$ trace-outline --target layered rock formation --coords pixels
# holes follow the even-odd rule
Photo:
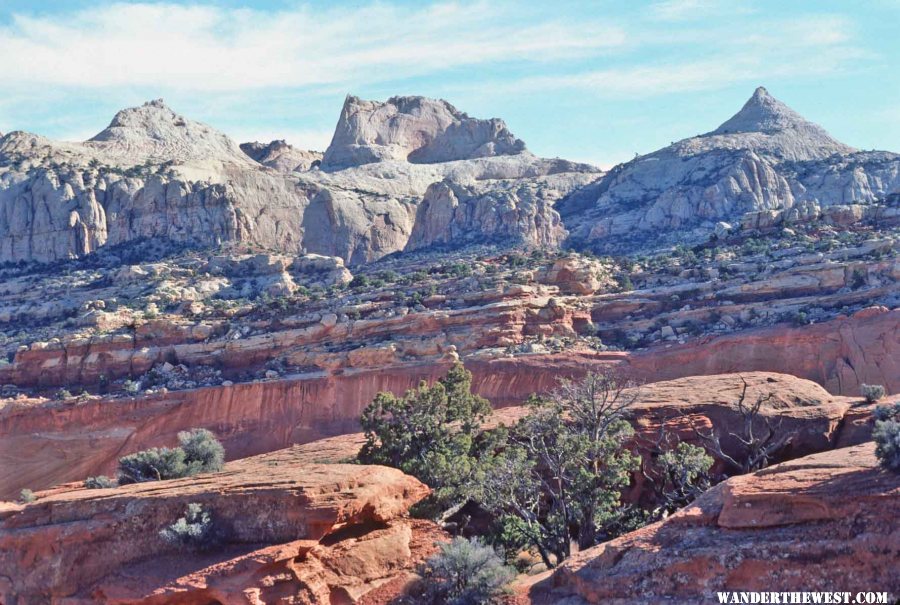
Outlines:
[[[818,454],[781,464],[750,475],[736,477],[711,489],[695,502],[665,520],[579,553],[531,590],[531,603],[696,603],[699,598],[715,600],[717,591],[809,591],[810,587],[847,592],[877,591],[897,595],[900,583],[893,570],[900,553],[899,527],[895,512],[900,500],[900,476],[878,468],[872,443]]]
[[[40,495],[36,502],[22,506],[6,503],[0,513],[0,596],[4,603],[33,603],[63,600],[73,603],[195,602],[262,603],[290,594],[301,603],[355,603],[384,584],[403,578],[431,548],[430,542],[441,535],[426,523],[413,523],[403,518],[409,507],[429,493],[428,487],[394,469],[353,465],[318,465],[278,464],[266,459],[247,459],[227,466],[223,472],[180,480],[130,485],[104,490],[64,489]],[[211,554],[183,554],[157,534],[183,515],[188,503],[199,503],[210,513],[224,543]]]
[[[101,473],[113,473],[117,459],[125,453],[163,444],[174,444],[178,431],[206,426],[218,434],[232,459],[275,450],[296,443],[306,443],[326,436],[357,431],[360,412],[380,390],[400,394],[424,380],[437,380],[451,367],[448,362],[425,365],[394,365],[383,363],[380,367],[333,376],[299,376],[289,379],[169,392],[122,400],[97,399],[74,405],[33,405],[4,410],[0,422],[0,497],[11,497],[23,488],[36,489]],[[608,368],[614,357],[548,356],[539,358],[468,363],[474,375],[473,389],[496,405],[521,404],[532,394],[552,390],[561,376],[579,377],[592,368]],[[806,419],[819,418],[807,426],[806,446],[796,445],[802,451],[821,449],[837,438],[837,427],[853,400],[829,395],[815,384],[797,379],[767,382],[761,386],[775,392],[789,415],[814,413]],[[664,383],[642,390],[642,400],[669,405],[676,416],[683,407],[702,413],[736,401],[740,382],[734,375],[725,383],[698,378],[675,384]]]
[[[418,163],[434,163],[520,153],[525,150],[525,143],[512,135],[503,121],[498,119],[482,120],[471,118],[445,101],[414,97],[393,97],[384,102],[366,101],[354,96],[347,96],[332,141],[325,153],[322,164],[324,169],[330,170],[387,160],[397,160]]]
[[[807,121],[760,87],[737,114],[712,132],[686,139],[618,166],[590,188],[562,203],[563,214],[575,242],[600,249],[624,243],[640,248],[650,242],[674,243],[709,238],[717,221],[735,221],[748,212],[787,209],[804,204],[871,204],[900,189],[900,156],[886,152],[862,152],[836,141],[819,126]]]

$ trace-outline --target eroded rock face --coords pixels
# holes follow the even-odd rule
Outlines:
[[[713,234],[716,221],[735,221],[745,213],[789,209],[799,204],[814,203],[824,206],[833,204],[870,203],[900,189],[900,156],[886,152],[860,152],[831,138],[822,128],[806,120],[760,87],[740,111],[712,132],[677,142],[660,150],[615,167],[590,190],[594,202],[587,200],[587,191],[562,204],[561,211],[575,241],[596,247],[621,245],[624,240],[639,246],[643,240],[671,242],[704,240]]]
[[[240,149],[256,162],[284,173],[304,172],[320,164],[323,156],[321,152],[297,149],[283,140],[276,140],[269,143],[251,142],[241,144]]]
[[[277,465],[253,458],[229,464],[223,472],[181,480],[138,484],[100,490],[70,489],[44,495],[30,505],[6,506],[0,513],[0,594],[5,602],[39,602],[72,597],[77,602],[133,603],[152,596],[162,601],[191,588],[198,598],[220,594],[223,603],[256,603],[246,591],[256,586],[257,596],[277,593],[279,589],[305,596],[304,603],[329,603],[327,594],[343,590],[353,603],[371,589],[414,566],[410,551],[413,527],[402,519],[408,508],[430,492],[425,485],[393,468],[350,465]],[[196,559],[180,555],[157,534],[181,515],[189,502],[199,503],[212,512],[216,526],[224,532],[225,544],[207,559],[209,566],[199,573]]]
[[[579,257],[570,256],[560,259],[536,274],[536,280],[542,283],[556,285],[562,293],[584,295],[589,295],[605,287],[610,287],[613,283],[608,271],[601,262]]]
[[[502,242],[551,249],[557,248],[568,234],[552,204],[559,198],[537,183],[508,183],[503,186],[486,188],[478,185],[462,185],[446,180],[429,187],[418,207],[415,223],[405,250],[409,251],[438,246],[462,247],[469,244]]]
[[[37,489],[98,474],[113,474],[118,457],[127,452],[177,443],[177,432],[195,427],[210,428],[219,436],[230,459],[276,450],[297,443],[307,443],[331,435],[359,431],[358,419],[363,409],[380,390],[401,394],[424,380],[433,381],[446,374],[451,362],[424,364],[387,364],[381,359],[379,368],[359,369],[337,376],[324,375],[168,392],[121,401],[100,399],[59,410],[45,405],[9,411],[0,418],[0,497],[14,497],[21,488]],[[473,373],[473,390],[498,406],[521,405],[532,393],[544,393],[556,387],[559,376],[581,377],[587,370],[609,368],[615,357],[559,356],[537,356],[519,361],[500,359],[466,364]],[[837,427],[852,400],[832,396],[813,383],[790,377],[770,383],[763,378],[759,388],[789,394],[797,400],[776,399],[797,421],[784,421],[790,426],[804,426],[805,436],[795,444],[802,452],[822,449],[837,438]],[[662,410],[651,417],[676,416],[688,408],[721,420],[729,415],[715,412],[736,402],[741,383],[734,375],[725,379],[694,378],[649,386],[642,390],[642,397]],[[711,390],[722,391],[713,397]]]
[[[481,120],[469,117],[445,101],[428,99],[423,97],[393,97],[384,102],[366,101],[354,96],[347,96],[332,141],[324,156],[322,164],[324,169],[337,169],[386,160],[398,160],[416,163],[433,163],[519,153],[525,150],[524,142],[514,137],[500,119]]]
[[[547,581],[532,588],[532,603],[675,603],[697,603],[698,595],[715,600],[715,591],[803,591],[812,586],[828,586],[841,591],[884,591],[895,594],[900,590],[900,580],[894,572],[900,552],[900,529],[895,512],[900,501],[900,475],[879,469],[872,443],[816,454],[785,463],[748,475],[733,478],[709,491],[691,505],[660,522],[579,553],[553,573]]]
[[[237,242],[289,254],[308,253],[338,256],[352,264],[370,262],[406,247],[417,215],[416,207],[429,186],[444,179],[461,182],[481,181],[478,218],[502,215],[476,235],[532,240],[541,245],[556,245],[564,233],[551,204],[598,174],[593,167],[557,160],[542,160],[524,151],[524,145],[508,133],[500,120],[482,121],[469,118],[445,102],[410,98],[396,106],[379,104],[374,121],[359,125],[345,111],[331,149],[333,157],[346,137],[361,139],[360,148],[369,149],[369,136],[391,141],[374,147],[393,150],[371,156],[365,162],[349,161],[350,168],[332,174],[310,168],[321,159],[315,153],[297,151],[284,143],[246,144],[243,151],[229,137],[207,126],[180,116],[159,100],[119,112],[107,129],[85,143],[59,142],[17,131],[0,138],[0,262],[34,261],[45,262],[87,255],[103,247],[151,237],[201,249]],[[510,204],[520,216],[507,217]],[[384,117],[390,106],[400,113]],[[508,179],[521,183],[490,183]]]

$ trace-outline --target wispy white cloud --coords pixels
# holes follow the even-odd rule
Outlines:
[[[306,7],[277,12],[198,5],[119,3],[75,12],[36,16],[14,15],[9,24],[0,28],[0,81],[10,84],[88,87],[136,86],[205,91],[222,91],[395,80],[457,68],[500,62],[542,62],[587,56],[626,44],[625,31],[597,20],[566,21],[560,17],[530,22],[519,19],[514,6],[481,2],[431,4],[415,9],[376,3],[356,9],[316,10]]]
[[[555,88],[572,88],[585,90],[601,97],[614,98],[635,98],[666,94],[717,90],[739,83],[763,84],[776,79],[793,78],[807,79],[833,75],[858,67],[860,60],[869,57],[866,52],[852,44],[851,25],[844,19],[827,15],[814,17],[798,22],[765,22],[748,33],[727,27],[711,28],[702,32],[683,32],[679,34],[681,44],[691,44],[700,49],[707,48],[709,58],[649,63],[645,62],[604,69],[583,70],[574,73],[531,76],[504,85],[510,90],[524,91],[551,90]]]
[[[695,20],[716,16],[729,15],[733,17],[752,13],[754,10],[750,3],[737,0],[661,0],[650,5],[650,17],[655,20],[669,22],[677,22]]]

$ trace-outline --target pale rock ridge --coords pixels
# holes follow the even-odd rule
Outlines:
[[[493,156],[518,154],[525,150],[525,143],[513,136],[501,119],[480,120],[470,117],[443,100],[434,100],[416,96],[392,97],[385,102],[367,101],[354,96],[347,96],[332,141],[325,153],[322,166],[327,169],[337,169],[386,160],[403,160],[415,163],[433,163]]]
[[[156,99],[137,107],[124,109],[116,114],[108,127],[86,142],[86,146],[96,147],[110,155],[114,154],[127,159],[126,163],[139,164],[146,161],[169,162],[181,162],[215,160],[249,166],[248,158],[229,137],[204,124],[187,119],[171,110],[162,99]]]
[[[442,101],[407,98],[399,106],[418,115],[437,116],[424,131],[412,113],[396,118],[393,149],[414,135],[424,144],[411,146],[401,159],[386,159],[333,172],[303,169],[303,161],[312,166],[320,156],[296,150],[279,140],[267,146],[250,144],[243,152],[231,139],[205,125],[185,119],[157,100],[118,113],[108,128],[86,143],[59,142],[17,131],[0,139],[0,262],[49,261],[82,256],[108,245],[122,244],[141,238],[160,238],[197,247],[242,242],[288,254],[320,254],[336,256],[351,264],[369,262],[405,248],[417,216],[416,207],[430,185],[445,179],[478,185],[479,197],[496,188],[499,196],[524,194],[522,208],[532,208],[522,216],[547,217],[546,224],[557,223],[551,204],[597,176],[595,167],[558,160],[543,160],[525,151],[499,121],[473,120]],[[523,239],[539,246],[557,241],[559,237],[546,235],[544,226],[525,222]],[[522,221],[499,220],[507,231]],[[437,163],[411,163],[406,157],[415,149],[417,160]],[[493,226],[482,231],[491,238],[500,227]],[[496,204],[492,193],[485,206]],[[440,160],[458,156],[471,159]]]
[[[242,143],[239,148],[248,156],[258,163],[284,173],[304,172],[320,164],[323,156],[321,152],[297,149],[283,140],[276,140],[269,143],[252,142]]]
[[[900,155],[887,152],[863,152],[838,142],[822,128],[806,120],[760,87],[739,112],[712,132],[686,139],[618,166],[589,187],[562,201],[558,206],[575,243],[604,250],[624,244],[635,247],[701,241],[712,235],[716,221],[738,221],[744,213],[789,209],[800,203],[815,203],[822,207],[834,204],[871,203],[900,189]]]

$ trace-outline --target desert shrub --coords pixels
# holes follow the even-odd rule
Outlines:
[[[880,405],[876,407],[873,413],[874,419],[877,421],[896,419],[900,420],[900,402],[897,402],[891,405]]]
[[[348,285],[349,288],[360,288],[367,287],[371,284],[369,278],[363,275],[355,275],[351,280]]]
[[[213,547],[218,541],[218,537],[211,514],[203,509],[202,505],[195,503],[189,503],[184,516],[179,518],[173,523],[159,532],[160,537],[168,543],[189,550],[206,550]]]
[[[193,474],[205,472],[216,472],[222,469],[225,455],[224,449],[213,433],[208,430],[195,428],[190,431],[179,432],[178,436],[180,447],[185,452],[185,462],[188,467],[189,474]]]
[[[215,472],[221,470],[224,459],[224,449],[211,432],[205,429],[194,429],[190,431],[182,431],[177,435],[181,446],[174,448],[153,448],[137,452],[119,459],[118,479],[120,484],[180,478],[204,472]]]
[[[88,477],[84,482],[84,487],[88,489],[97,489],[112,488],[117,486],[116,481],[104,475],[100,475],[95,477]]]
[[[900,472],[900,420],[896,419],[883,420],[876,421],[873,433],[873,438],[876,444],[876,455],[882,467],[893,472]]]
[[[714,461],[704,448],[684,442],[679,442],[673,448],[668,442],[651,466],[649,474],[645,471],[645,475],[655,494],[658,507],[652,513],[654,518],[661,518],[690,503],[711,486],[712,482],[709,473]]]
[[[467,277],[473,275],[473,270],[470,264],[460,262],[445,267],[446,274],[455,277]]]
[[[118,479],[120,484],[124,484],[180,478],[188,475],[184,451],[179,448],[170,448],[162,447],[140,451],[120,458],[118,466]]]
[[[883,385],[876,385],[860,384],[861,394],[865,399],[867,403],[873,403],[883,398],[887,394]]]
[[[31,503],[37,500],[37,498],[32,490],[26,488],[21,490],[19,496],[19,501],[26,504]]]
[[[421,566],[420,572],[426,582],[425,599],[426,603],[453,605],[474,605],[496,603],[503,594],[505,588],[515,576],[514,570],[505,565],[503,561],[491,547],[484,545],[475,539],[469,540],[457,536],[452,542],[441,544],[439,553],[431,557]]]
[[[138,381],[134,381],[129,379],[124,381],[123,386],[124,390],[130,394],[136,394],[140,391],[141,387],[141,383]]]
[[[619,290],[623,292],[634,291],[634,286],[632,281],[630,275],[626,273],[622,273],[615,277]]]

